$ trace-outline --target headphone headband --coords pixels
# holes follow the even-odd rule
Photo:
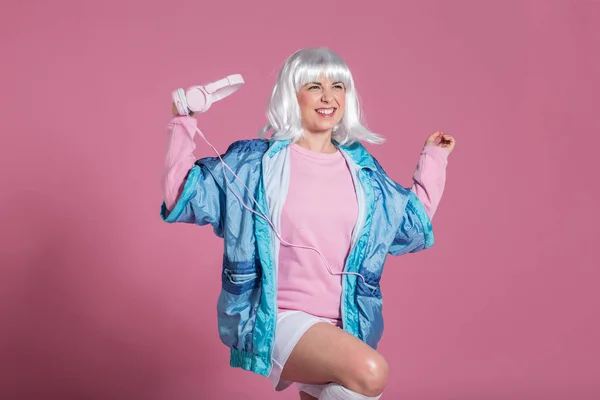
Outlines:
[[[187,115],[189,111],[196,112],[206,112],[214,102],[221,100],[235,92],[245,83],[241,75],[235,74],[204,86],[194,86],[189,88],[184,94],[182,88],[173,92],[172,97],[180,115]]]
[[[204,87],[207,93],[213,96],[213,102],[220,100],[228,96],[238,90],[244,83],[243,78],[238,74],[232,75],[213,83],[208,84]]]

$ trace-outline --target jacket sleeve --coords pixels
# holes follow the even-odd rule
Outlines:
[[[413,185],[407,193],[408,197],[400,225],[396,233],[389,251],[390,255],[401,255],[415,252],[429,248],[434,244],[434,238],[431,221],[439,204],[444,190],[448,160],[448,151],[432,146],[425,146],[422,151],[413,178]]]
[[[193,152],[195,148],[193,141],[196,120],[182,117],[174,117],[167,127],[168,141],[163,180],[163,202],[161,208],[161,218],[168,223],[181,222],[202,225],[211,224],[217,234],[221,229],[222,212],[221,205],[224,201],[224,192],[213,175],[215,172],[213,167],[215,163],[213,158],[206,158],[196,161]]]
[[[434,238],[431,221],[422,202],[412,191],[408,191],[408,198],[401,221],[390,248],[389,253],[394,256],[412,253],[429,248],[434,244]]]
[[[165,202],[162,203],[161,212],[161,216],[165,222],[171,223],[178,222],[195,224],[201,226],[211,224],[218,236],[222,229],[222,210],[224,202],[224,193],[222,189],[218,184],[208,167],[201,162],[204,160],[199,160],[192,168],[189,172],[185,181],[181,194],[174,207],[170,212],[167,208]]]

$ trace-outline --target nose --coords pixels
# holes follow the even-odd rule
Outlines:
[[[329,90],[324,90],[323,93],[321,100],[326,103],[329,103],[331,100],[332,102],[333,97]]]

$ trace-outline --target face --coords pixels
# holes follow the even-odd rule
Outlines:
[[[344,115],[345,107],[345,99],[346,89],[343,83],[324,79],[320,79],[314,82],[310,82],[302,87],[297,94],[298,101],[301,112],[303,128],[310,133],[323,134],[331,134],[333,127],[339,123]]]

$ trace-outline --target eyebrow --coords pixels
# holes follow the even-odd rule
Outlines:
[[[310,82],[305,85],[305,86],[312,85],[316,85],[321,86],[323,85],[319,82]],[[331,85],[344,84],[343,82],[339,81],[335,82]]]

